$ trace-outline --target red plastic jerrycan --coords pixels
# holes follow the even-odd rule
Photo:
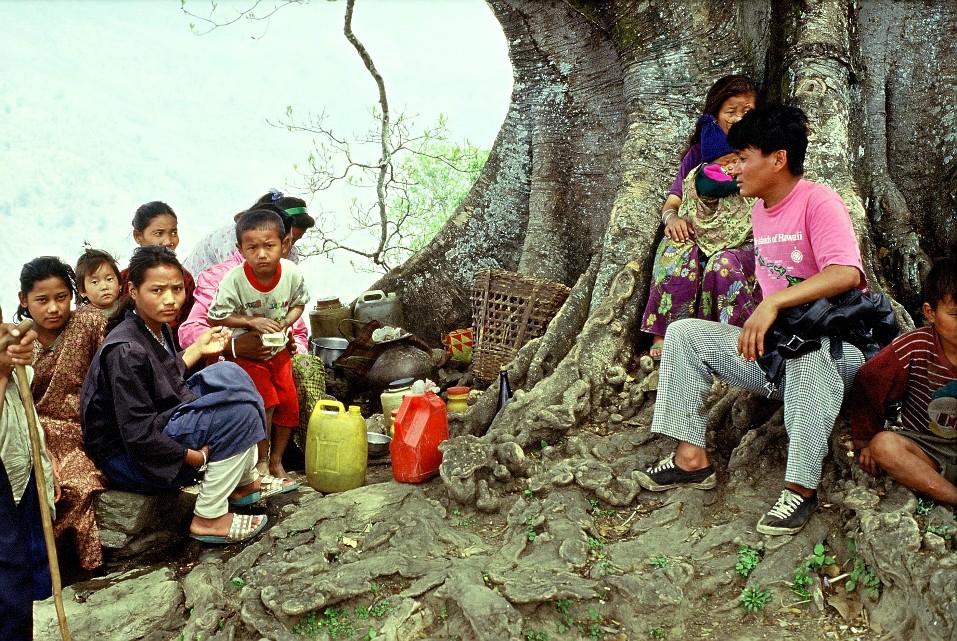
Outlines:
[[[448,424],[445,405],[441,398],[431,392],[409,395],[404,397],[395,417],[393,438],[390,449],[394,477],[398,482],[419,483],[434,476],[438,473],[441,460],[441,453],[438,448],[439,444],[449,438]]]

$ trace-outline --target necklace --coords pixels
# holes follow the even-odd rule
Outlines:
[[[147,325],[146,326],[147,328],[150,333],[160,344],[165,346],[165,344],[162,335],[155,332]]]
[[[158,334],[152,330],[150,326],[144,320],[143,323],[149,332],[157,342],[165,348],[166,348],[166,344],[162,335],[162,324],[160,327],[160,334]]]

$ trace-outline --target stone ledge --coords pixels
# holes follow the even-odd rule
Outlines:
[[[156,545],[182,536],[188,527],[196,498],[196,486],[181,491],[158,495],[145,495],[117,490],[109,490],[96,496],[94,500],[94,509],[103,547],[122,557],[134,555]]]

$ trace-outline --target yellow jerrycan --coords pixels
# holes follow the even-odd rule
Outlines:
[[[308,427],[305,452],[307,483],[316,490],[325,493],[346,491],[362,486],[365,480],[368,447],[366,429],[358,407],[352,406],[348,413],[340,401],[320,400],[315,405]]]

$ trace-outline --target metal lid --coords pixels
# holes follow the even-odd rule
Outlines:
[[[318,309],[332,307],[340,307],[341,303],[338,297],[333,296],[331,297],[319,298],[316,302],[316,308]]]
[[[388,390],[396,390],[411,386],[415,379],[411,377],[391,381],[388,385]]]

